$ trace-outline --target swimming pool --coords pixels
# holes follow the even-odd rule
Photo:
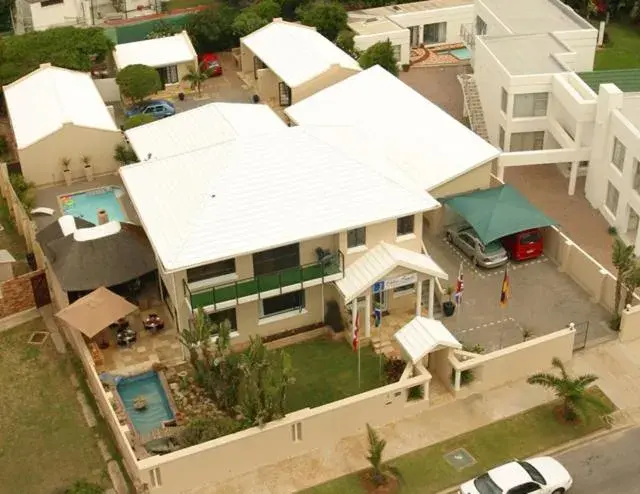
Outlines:
[[[460,48],[447,51],[449,53],[455,57],[460,60],[467,60],[471,59],[471,54],[469,50],[465,47],[462,48]]]
[[[100,209],[104,209],[107,213],[110,220],[124,221],[128,220],[118,200],[124,193],[121,187],[109,186],[71,194],[63,195],[59,197],[63,213],[67,215],[71,215],[82,218],[96,225],[98,224],[97,214]]]
[[[154,429],[162,428],[163,422],[174,419],[174,414],[172,410],[168,399],[157,372],[150,371],[145,373],[129,377],[125,377],[119,380],[117,386],[117,391],[124,404],[127,413],[134,427],[138,433],[142,435],[150,433]],[[134,406],[135,399],[141,396],[145,398],[147,405],[144,410],[136,410]]]

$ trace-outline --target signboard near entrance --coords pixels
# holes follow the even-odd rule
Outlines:
[[[417,283],[417,273],[412,273],[385,280],[384,281],[384,289],[389,290]]]
[[[380,281],[375,283],[374,282],[372,289],[374,294],[383,292],[385,289],[385,281]]]

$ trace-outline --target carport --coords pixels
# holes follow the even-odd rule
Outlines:
[[[482,241],[486,244],[510,235],[516,233],[530,229],[554,225],[557,223],[548,217],[534,206],[521,194],[514,188],[506,184],[501,186],[477,191],[447,198],[440,202],[452,209],[471,225]]]

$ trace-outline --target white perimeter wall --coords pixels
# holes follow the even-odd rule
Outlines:
[[[44,30],[50,27],[69,25],[74,25],[78,23],[78,20],[83,21],[84,17],[80,7],[75,0],[66,0],[61,4],[53,5],[46,7],[41,7],[40,3],[31,4],[31,8],[33,25],[34,30]]]
[[[461,26],[465,24],[470,24],[475,17],[474,4],[462,6],[429,10],[418,12],[413,12],[401,14],[397,14],[390,17],[396,24],[406,28],[417,26],[419,27],[419,39],[422,44],[423,38],[424,25],[447,22],[446,39],[445,43],[459,43],[463,41],[460,35]]]

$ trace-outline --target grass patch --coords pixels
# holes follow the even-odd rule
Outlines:
[[[357,353],[345,342],[321,338],[285,347],[286,352],[290,355],[294,369],[295,383],[289,386],[287,392],[287,413],[307,407],[315,407],[351,396],[383,385],[384,375],[380,378],[381,373],[379,369],[380,361],[378,357],[369,346],[360,348],[361,370],[361,385],[358,389],[358,362]]]
[[[397,458],[388,463],[399,470],[406,484],[399,490],[403,493],[431,494],[461,483],[513,458],[526,458],[604,428],[606,424],[596,412],[591,414],[588,421],[579,425],[569,425],[560,423],[556,420],[553,410],[558,402],[552,402],[532,409],[520,414],[445,441],[413,452]],[[308,494],[330,494],[363,492],[358,472],[304,491]],[[464,448],[476,459],[477,463],[458,472],[444,460],[444,455],[459,448]],[[614,410],[614,404],[595,386],[591,391],[602,398],[610,412]]]
[[[640,67],[640,33],[637,27],[629,24],[610,22],[606,29],[609,39],[607,44],[603,49],[596,51],[594,70],[627,69]]]
[[[50,337],[43,345],[35,347],[26,342],[34,331],[46,330],[41,320],[37,319],[0,334],[0,387],[2,394],[0,407],[0,491],[10,493],[50,494],[57,489],[66,488],[81,479],[108,487],[105,465],[99,452],[93,431],[86,425],[69,376],[66,358],[57,354]]]
[[[14,274],[18,275],[25,274],[31,270],[25,260],[27,251],[26,244],[23,238],[17,231],[5,200],[0,195],[0,224],[5,228],[0,233],[0,249],[5,249],[9,251],[17,261],[14,265]]]

